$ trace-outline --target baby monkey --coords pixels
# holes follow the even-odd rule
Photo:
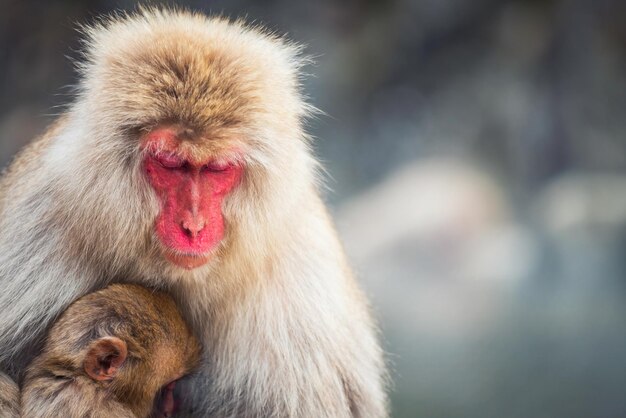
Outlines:
[[[43,351],[29,366],[22,385],[20,406],[18,386],[0,373],[0,416],[9,418],[84,418],[116,417],[126,418],[168,417],[174,413],[173,389],[175,381],[191,371],[198,365],[201,347],[181,317],[173,300],[162,292],[151,291],[137,285],[117,284],[80,298],[60,316],[49,332]]]

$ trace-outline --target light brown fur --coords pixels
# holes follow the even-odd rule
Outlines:
[[[18,385],[8,376],[3,373],[0,373],[0,417],[5,418],[19,418],[20,410],[20,394]]]
[[[113,285],[107,288],[80,298],[68,308],[50,330],[43,350],[29,366],[22,386],[21,397],[17,386],[6,376],[0,374],[0,415],[4,418],[98,418],[102,417],[131,418],[147,418],[154,410],[156,397],[164,385],[183,376],[197,366],[200,355],[200,346],[181,317],[172,298],[163,293],[150,291],[137,285]],[[100,338],[116,337],[125,342],[128,349],[127,359],[112,380],[95,381],[85,370],[90,347]]]
[[[127,279],[171,290],[205,347],[207,359],[203,373],[183,389],[185,416],[302,417],[386,417],[383,358],[365,300],[353,278],[319,192],[318,164],[311,154],[302,124],[310,110],[299,91],[299,49],[278,37],[240,23],[181,12],[146,11],[135,16],[114,18],[87,30],[87,50],[78,97],[56,129],[14,164],[5,180],[0,205],[0,284],[6,291],[0,298],[0,344],[8,349],[0,360],[18,374],[25,360],[17,353],[43,331],[42,326],[74,299],[113,280]],[[236,150],[245,170],[241,183],[225,200],[222,209],[226,224],[226,235],[207,265],[188,272],[165,261],[152,229],[159,206],[141,171],[139,143],[144,133],[162,124],[173,124],[190,135],[184,146],[200,159]]]

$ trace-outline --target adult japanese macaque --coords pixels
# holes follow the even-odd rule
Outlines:
[[[80,298],[65,311],[51,329],[42,352],[27,369],[20,396],[17,386],[6,376],[0,375],[0,417],[5,418],[98,418],[103,417],[130,418],[167,417],[174,413],[175,403],[173,391],[176,381],[196,367],[200,357],[200,346],[180,315],[172,298],[161,292],[153,292],[136,285],[121,285],[117,284]]]
[[[182,403],[180,416],[305,417],[385,417],[384,361],[365,299],[353,278],[319,192],[318,168],[302,126],[310,109],[300,93],[298,67],[302,64],[298,47],[264,31],[236,22],[187,13],[155,10],[106,20],[86,31],[86,51],[75,101],[45,134],[23,151],[6,171],[0,189],[0,366],[15,376],[22,372],[46,327],[69,303],[93,290],[124,279],[170,291],[201,341],[206,355],[201,374],[178,388]]]

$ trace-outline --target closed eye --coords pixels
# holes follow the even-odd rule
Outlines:
[[[226,171],[232,167],[232,164],[228,162],[220,162],[216,161],[207,164],[202,167],[203,172],[204,171],[215,172],[221,172]]]
[[[164,168],[173,169],[177,169],[182,167],[186,164],[185,160],[179,157],[174,154],[159,154],[154,157]]]

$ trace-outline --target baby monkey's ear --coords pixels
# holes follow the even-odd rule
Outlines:
[[[84,362],[84,368],[86,373],[92,378],[97,381],[101,381],[112,380],[116,375],[119,369],[126,359],[127,355],[127,346],[124,341],[116,337],[103,337],[93,342],[88,349]]]

